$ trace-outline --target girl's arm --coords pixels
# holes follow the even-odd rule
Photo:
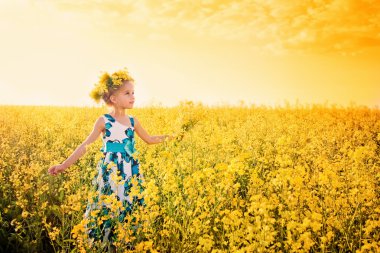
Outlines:
[[[97,139],[104,129],[105,125],[104,119],[100,116],[95,123],[92,131],[89,135],[76,149],[62,164],[56,165],[53,166],[49,168],[48,172],[53,175],[57,175],[58,173],[62,172],[69,167],[74,163],[81,157],[86,153],[86,147]]]
[[[139,122],[136,117],[134,117],[135,125],[134,127],[136,132],[141,139],[148,144],[155,144],[163,142],[167,137],[169,140],[173,139],[173,136],[169,135],[163,135],[153,136],[149,135]]]

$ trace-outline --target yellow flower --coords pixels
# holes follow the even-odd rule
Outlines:
[[[136,245],[135,250],[138,252],[148,252],[146,251],[156,252],[158,252],[153,249],[153,242],[151,241],[143,241]]]
[[[24,218],[27,218],[28,217],[30,213],[27,211],[23,211],[21,215],[23,219]]]
[[[92,212],[91,210],[91,215],[92,217],[96,217],[97,215],[100,211],[101,210],[93,210]]]
[[[82,219],[80,223],[74,226],[72,230],[71,231],[72,234],[74,239],[78,237],[79,234],[84,232],[85,231],[85,227],[87,223],[87,220],[83,219]]]
[[[48,233],[50,238],[52,241],[56,240],[56,238],[60,231],[61,230],[56,227],[53,227],[53,231],[52,231]]]

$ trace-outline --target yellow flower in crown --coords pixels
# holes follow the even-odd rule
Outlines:
[[[93,89],[90,94],[90,97],[94,99],[97,102],[99,102],[103,95],[109,91],[118,89],[123,83],[125,81],[134,81],[134,80],[130,75],[126,67],[124,69],[116,71],[111,76],[109,73],[105,72],[100,76],[98,83],[96,83],[94,88]]]
[[[112,82],[114,87],[120,87],[123,83],[125,81],[134,81],[134,80],[130,75],[127,69],[125,68],[122,70],[117,71],[111,75]]]

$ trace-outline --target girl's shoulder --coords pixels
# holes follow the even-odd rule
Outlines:
[[[105,120],[103,116],[104,115],[100,116],[96,119],[94,126],[94,128],[95,128],[101,131],[104,129],[105,129],[106,120]]]

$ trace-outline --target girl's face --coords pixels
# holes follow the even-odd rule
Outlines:
[[[111,97],[111,101],[112,101],[114,105],[120,107],[124,109],[132,109],[135,101],[134,90],[134,83],[130,81],[126,81]]]

